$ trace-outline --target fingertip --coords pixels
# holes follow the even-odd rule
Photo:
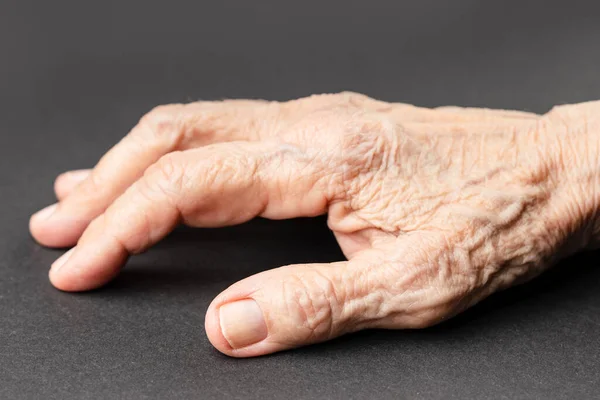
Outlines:
[[[264,325],[258,329],[253,329],[256,336],[254,340],[239,341],[236,343],[242,346],[237,348],[232,347],[232,340],[231,336],[227,338],[227,328],[223,326],[223,318],[224,314],[222,309],[238,303],[255,303],[254,299],[248,297],[251,293],[246,286],[238,283],[227,289],[213,300],[207,311],[205,319],[205,330],[210,343],[220,352],[228,356],[238,358],[243,358],[254,357],[269,354],[279,350],[268,341],[268,328]],[[246,324],[242,314],[236,313],[239,318],[237,322],[238,328]]]
[[[44,246],[54,248],[63,248],[73,246],[77,241],[89,223],[83,220],[73,219],[58,215],[58,204],[54,204],[32,215],[29,222],[29,229],[32,236],[38,243]]]
[[[49,278],[53,286],[60,290],[71,292],[85,291],[95,289],[105,285],[116,277],[127,260],[128,256],[127,252],[122,248],[114,243],[110,240],[100,240],[91,247],[84,245],[75,247],[65,254],[52,264],[49,273]]]
[[[70,280],[68,279],[65,280],[58,272],[68,261],[76,250],[76,246],[65,253],[54,262],[51,266],[49,272],[49,278],[54,287],[60,290],[67,291],[76,291],[76,288]]]
[[[46,220],[56,211],[58,204],[53,204],[42,209],[31,215],[29,222],[29,229],[31,233],[38,242],[41,242],[38,238],[40,235],[40,231],[39,226]]]

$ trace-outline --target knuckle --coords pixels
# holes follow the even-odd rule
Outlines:
[[[166,142],[169,148],[176,148],[182,140],[185,132],[183,121],[184,110],[186,109],[186,105],[180,104],[159,105],[142,117],[139,122],[134,131],[134,135],[143,139],[153,141]]]
[[[232,145],[227,152],[221,151],[207,151],[200,161],[197,161],[198,169],[202,171],[199,177],[204,187],[210,187],[217,191],[217,188],[233,182],[239,183],[248,181],[243,177],[256,174],[256,160],[241,150]]]
[[[340,146],[342,151],[367,150],[380,150],[379,146],[386,137],[385,132],[389,129],[388,122],[383,119],[360,118],[355,120],[350,120],[347,125],[342,134],[338,137],[339,141],[338,145]]]
[[[181,123],[186,141],[198,145],[203,145],[210,143],[237,140],[241,138],[255,140],[260,138],[262,134],[268,133],[273,123],[273,111],[276,107],[276,102],[267,103],[262,101],[248,100],[224,100],[222,101],[203,101],[190,104]]]
[[[341,107],[360,107],[373,99],[365,95],[349,91],[344,91],[337,93],[330,93],[314,94],[310,96],[294,100],[284,103],[285,106],[295,109],[303,109],[309,111],[313,111],[320,108]]]
[[[356,189],[364,190],[390,163],[390,158],[394,156],[394,147],[398,137],[395,133],[395,127],[391,125],[389,121],[381,118],[356,118],[348,120],[345,127],[335,139],[332,153],[335,158],[334,163],[342,173],[339,177],[341,184],[340,188],[345,188],[344,194],[356,194],[356,190],[352,190],[353,186],[357,185]]]
[[[147,213],[143,212],[133,215],[125,210],[118,208],[111,208],[102,217],[97,219],[102,222],[105,234],[111,237],[122,247],[126,249],[131,254],[139,254],[145,250],[151,241],[150,236],[152,229],[151,218]]]
[[[181,152],[173,152],[161,157],[155,164],[148,168],[145,174],[145,180],[151,188],[169,197],[174,197],[181,192],[186,183],[186,174],[185,167],[181,158]]]
[[[186,138],[199,144],[204,144],[217,141],[218,137],[227,137],[232,135],[231,128],[234,124],[230,121],[235,121],[241,118],[239,114],[244,114],[240,109],[244,109],[231,100],[216,102],[199,102],[191,104],[186,113],[189,114],[186,118],[181,120],[181,130]]]
[[[347,105],[356,107],[360,107],[364,106],[364,105],[369,102],[374,100],[366,95],[351,91],[344,91],[334,95],[338,102],[343,105]]]
[[[333,324],[340,311],[340,297],[335,284],[330,279],[319,273],[312,273],[308,275],[299,274],[286,278],[282,283],[282,288],[285,301],[286,311],[293,320],[295,325],[302,331],[303,339],[307,341],[316,341],[326,339],[335,336],[335,331],[339,328],[339,324]]]

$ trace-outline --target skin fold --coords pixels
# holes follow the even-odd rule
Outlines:
[[[289,265],[259,273],[230,286],[213,300],[207,312],[205,326],[209,340],[220,351],[235,358],[257,356],[327,340],[349,332],[372,328],[403,329],[431,326],[453,316],[497,291],[533,278],[564,257],[578,251],[597,247],[598,228],[600,101],[556,107],[544,115],[515,111],[451,107],[428,109],[405,104],[381,102],[360,94],[345,92],[282,102],[234,100],[160,106],[144,116],[133,130],[101,159],[93,170],[67,172],[56,179],[55,188],[59,203],[34,214],[29,227],[36,241],[48,247],[75,247],[52,265],[49,278],[54,286],[65,291],[84,291],[103,286],[117,275],[129,256],[143,252],[162,239],[180,223],[198,227],[218,227],[242,223],[258,216],[279,219],[325,214],[347,260],[330,264]]]

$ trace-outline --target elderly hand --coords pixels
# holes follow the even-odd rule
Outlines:
[[[328,214],[328,223],[348,260],[329,264],[290,265],[256,274],[229,287],[212,302],[206,316],[206,330],[211,343],[223,353],[237,357],[256,356],[330,339],[345,333],[368,328],[416,328],[430,326],[461,312],[496,291],[530,279],[566,255],[593,245],[597,227],[600,103],[556,107],[543,117],[525,112],[449,107],[430,109],[383,102],[353,93],[314,96],[285,103],[243,100],[162,106],[152,111],[90,171],[66,172],[55,181],[59,203],[32,216],[30,230],[39,243],[53,247],[76,246],[52,265],[49,279],[62,291],[83,291],[102,286],[116,276],[129,255],[145,251],[181,223],[204,228],[239,224],[258,216],[277,219]]]

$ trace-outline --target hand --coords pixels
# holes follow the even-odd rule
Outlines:
[[[49,280],[62,291],[81,291],[100,287],[115,277],[130,255],[145,251],[181,223],[204,228],[239,224],[257,216],[278,219],[328,214],[328,223],[348,260],[329,264],[290,265],[256,274],[229,287],[212,302],[206,316],[206,331],[212,344],[225,354],[238,357],[256,356],[321,341],[364,328],[418,328],[433,325],[475,304],[494,292],[534,277],[561,257],[592,245],[597,229],[594,216],[598,205],[598,162],[599,102],[559,107],[543,116],[523,112],[450,107],[431,109],[381,102],[355,93],[316,96],[288,102],[240,101],[207,102],[159,107],[146,115],[128,136],[107,153],[93,170],[64,174],[55,181],[59,203],[31,217],[31,234],[43,245],[54,247],[76,246],[53,264]]]

